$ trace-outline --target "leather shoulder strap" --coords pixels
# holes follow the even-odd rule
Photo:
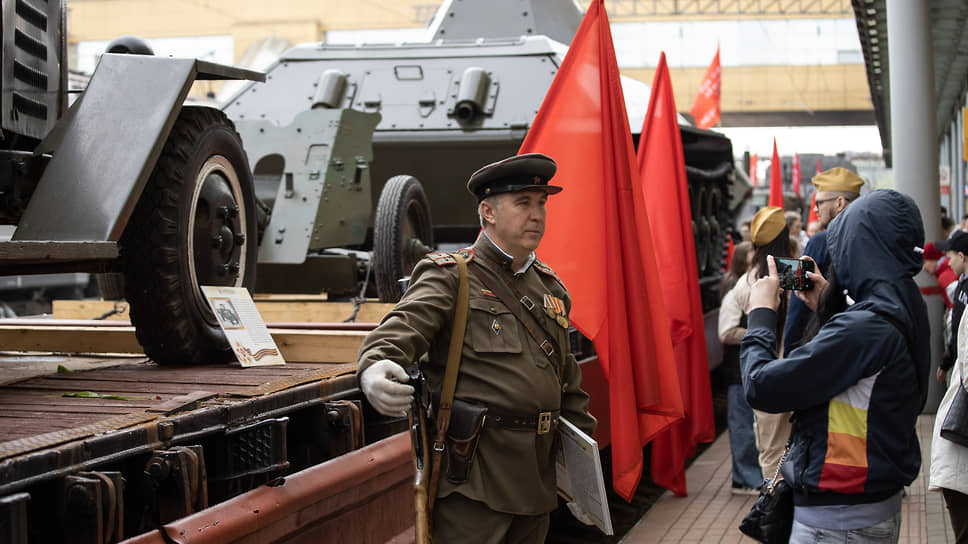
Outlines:
[[[459,284],[454,312],[452,332],[448,352],[448,357],[444,377],[441,388],[441,393],[437,416],[437,433],[435,440],[434,448],[442,450],[447,429],[449,425],[452,405],[455,392],[466,326],[469,302],[469,282],[467,264],[463,256],[459,252],[452,255],[458,267],[459,277]]]
[[[478,255],[477,262],[485,274],[474,274],[483,284],[495,294],[525,328],[529,334],[547,356],[551,358],[556,352],[553,335],[549,335],[530,312],[534,307],[536,303],[528,298],[519,295],[518,291],[495,271],[491,262],[482,255]],[[559,347],[558,360],[558,376],[562,381],[566,354]]]

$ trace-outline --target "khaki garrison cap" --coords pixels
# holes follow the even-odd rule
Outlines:
[[[852,172],[842,167],[837,167],[821,172],[812,178],[812,182],[818,191],[842,191],[860,194],[860,189],[864,184],[864,180]]]
[[[555,194],[561,191],[563,187],[548,185],[549,180],[554,176],[557,166],[553,159],[540,153],[531,153],[515,156],[493,163],[486,165],[472,174],[467,184],[468,191],[475,195],[479,202],[485,198],[496,194],[526,190],[542,190],[549,194]]]
[[[786,226],[784,212],[782,208],[773,206],[769,206],[760,209],[754,216],[751,222],[751,236],[754,246],[759,247],[765,246],[774,240]]]

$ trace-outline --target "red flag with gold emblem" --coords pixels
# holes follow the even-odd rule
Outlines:
[[[668,315],[685,418],[657,436],[652,444],[651,473],[653,481],[681,496],[686,494],[685,459],[694,454],[697,442],[711,442],[715,437],[715,430],[702,307],[697,273],[698,269],[692,224],[692,215],[681,139],[672,87],[664,53],[662,52],[652,85],[649,104],[640,138],[637,159],[645,200],[648,204],[653,248],[663,261],[658,273]]]
[[[642,470],[643,418],[656,411],[676,415],[672,392],[662,390],[664,380],[676,371],[668,323],[644,199],[642,195],[614,49],[603,0],[592,1],[519,152],[542,152],[554,158],[559,166],[553,182],[565,189],[548,200],[548,229],[537,253],[555,269],[572,295],[571,323],[593,342],[608,384],[614,490],[629,501],[639,482]]]
[[[720,121],[721,112],[720,107],[721,83],[721,71],[719,46],[713,60],[707,69],[694,103],[690,111],[698,128],[708,129]]]

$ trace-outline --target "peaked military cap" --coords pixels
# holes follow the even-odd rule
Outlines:
[[[767,206],[759,210],[754,216],[751,222],[751,238],[755,247],[762,247],[773,241],[781,232],[786,227],[786,223],[783,208],[772,206]]]
[[[557,166],[553,159],[543,154],[537,153],[529,153],[512,157],[486,165],[472,174],[467,184],[468,191],[477,197],[479,202],[485,198],[496,194],[529,190],[542,190],[549,194],[555,194],[561,191],[562,187],[548,184],[549,180],[554,176]]]
[[[864,185],[864,180],[851,171],[841,167],[835,167],[822,172],[812,178],[812,182],[818,191],[842,191],[854,193],[859,195],[861,187]]]

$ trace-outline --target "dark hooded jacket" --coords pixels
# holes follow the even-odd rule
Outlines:
[[[915,428],[916,420],[926,398],[930,363],[929,328],[925,304],[912,277],[921,269],[922,259],[914,248],[923,246],[924,235],[919,211],[911,198],[891,190],[877,190],[855,201],[830,224],[828,237],[829,251],[837,279],[855,303],[828,320],[812,340],[778,360],[774,349],[775,311],[761,307],[750,312],[748,331],[743,340],[741,360],[745,393],[752,407],[769,412],[795,411],[790,451],[781,473],[796,491],[795,502],[800,505],[869,503],[886,499],[914,480],[920,468],[921,456]]]

